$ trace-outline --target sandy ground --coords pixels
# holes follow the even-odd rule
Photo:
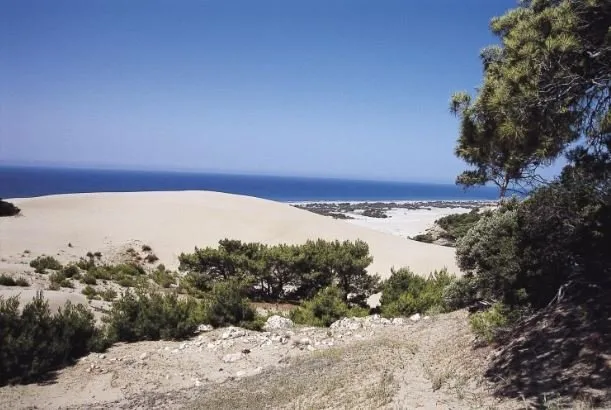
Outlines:
[[[407,409],[520,408],[520,402],[495,400],[481,374],[488,349],[473,350],[465,312],[457,312],[412,322],[409,318],[396,323],[378,321],[351,322],[332,329],[299,327],[258,333],[236,329],[218,329],[184,342],[159,341],[115,345],[104,354],[92,354],[79,360],[77,364],[59,371],[54,378],[41,385],[6,386],[0,389],[0,400],[5,408],[56,409],[261,409],[265,408],[308,409]]]
[[[420,243],[298,209],[286,204],[250,197],[211,192],[175,192],[108,193],[63,195],[11,200],[22,209],[22,216],[0,219],[0,258],[4,264],[20,264],[23,260],[23,251],[28,250],[33,257],[42,254],[53,255],[63,261],[77,259],[89,251],[112,252],[124,244],[136,241],[150,245],[162,263],[171,268],[177,268],[177,256],[182,252],[192,251],[195,246],[216,246],[219,239],[229,238],[273,244],[282,243],[300,243],[316,238],[348,240],[362,239],[368,243],[374,260],[368,271],[388,277],[391,267],[409,267],[416,272],[423,274],[445,267],[458,274],[453,249]]]
[[[385,212],[388,218],[374,218],[368,217],[355,213],[346,213],[354,219],[345,220],[346,222],[359,226],[403,237],[411,237],[425,232],[426,229],[431,227],[438,218],[452,214],[469,212],[472,209],[464,208],[443,208],[421,209],[414,209],[396,208]]]

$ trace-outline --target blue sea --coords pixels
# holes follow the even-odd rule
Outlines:
[[[491,187],[485,187],[466,190],[451,184],[435,184],[411,182],[387,182],[295,177],[240,175],[224,174],[110,170],[10,167],[2,166],[0,170],[0,198],[21,198],[55,194],[103,192],[158,191],[207,190],[246,195],[286,202],[327,201],[375,201],[408,200],[493,200],[498,198],[497,190]]]

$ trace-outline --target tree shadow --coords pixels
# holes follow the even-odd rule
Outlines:
[[[611,290],[607,288],[582,286],[568,288],[567,295],[562,300],[551,305],[525,320],[500,339],[501,347],[492,360],[485,376],[496,383],[496,395],[508,397],[521,397],[535,402],[539,406],[543,406],[551,398],[579,398],[595,403],[611,400]]]

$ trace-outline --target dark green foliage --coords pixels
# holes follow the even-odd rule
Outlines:
[[[73,288],[74,286],[72,282],[61,272],[63,271],[59,271],[49,275],[49,280],[50,280],[52,284],[56,284],[60,286],[61,287],[69,288]]]
[[[361,241],[309,241],[302,245],[286,245],[268,246],[257,243],[244,243],[232,240],[222,240],[217,249],[210,248],[200,249],[196,248],[194,254],[180,254],[180,270],[187,273],[184,282],[185,286],[205,293],[216,283],[231,279],[248,285],[248,295],[254,298],[273,300],[311,297],[322,289],[334,283],[341,288],[347,301],[351,303],[362,303],[378,289],[379,277],[367,274],[366,268],[372,261],[367,244]]]
[[[82,283],[89,285],[95,285],[97,284],[97,280],[95,276],[88,272],[84,276],[83,274],[82,280],[81,278]]]
[[[105,301],[111,302],[112,301],[117,297],[117,292],[111,288],[98,292],[98,295]]]
[[[151,263],[151,264],[159,260],[159,259],[155,254],[151,253],[144,258],[144,259],[147,263]]]
[[[30,262],[30,267],[35,268],[36,273],[46,273],[46,269],[53,270],[58,270],[62,269],[61,263],[51,256],[39,256]]]
[[[426,243],[430,243],[434,242],[434,238],[432,234],[429,232],[428,232],[424,234],[419,234],[412,237],[411,239],[417,241]]]
[[[256,311],[250,304],[248,299],[245,294],[245,289],[244,284],[234,281],[228,281],[215,284],[209,297],[206,310],[206,321],[213,326],[218,327],[232,325],[249,328],[257,327],[258,324]]]
[[[388,218],[388,216],[384,211],[384,210],[372,208],[370,208],[363,211],[362,215],[365,216],[373,218]]]
[[[136,280],[132,277],[128,276],[124,276],[117,280],[117,282],[120,286],[125,287],[135,287],[138,285],[137,284]]]
[[[7,286],[15,286],[17,285],[15,280],[11,277],[4,274],[3,274],[1,275],[0,276],[0,285]]]
[[[493,342],[501,331],[511,324],[510,316],[510,309],[501,303],[495,303],[490,309],[480,312],[475,313],[469,317],[469,323],[474,334],[489,343]]]
[[[466,275],[456,279],[447,285],[443,290],[442,294],[443,304],[447,309],[451,311],[467,307],[475,302],[478,298],[478,291],[477,284],[472,275]]]
[[[448,274],[446,270],[432,273],[428,278],[412,273],[409,269],[401,269],[397,271],[393,270],[390,277],[383,285],[382,297],[380,301],[382,313],[387,317],[406,316],[416,313],[424,313],[431,309],[438,311],[443,311],[447,308],[444,303],[443,296],[444,289],[454,281],[454,277]]]
[[[175,284],[176,284],[176,279],[172,272],[167,270],[163,264],[160,264],[150,275],[151,279],[160,286],[164,288],[168,288]]]
[[[22,277],[20,277],[16,279],[15,282],[16,285],[22,287],[29,287],[30,285],[31,284],[27,281],[28,280]]]
[[[17,298],[4,299],[0,297],[0,368],[0,385],[11,383],[30,382],[40,378],[47,372],[70,364],[76,359],[87,354],[92,350],[99,351],[108,346],[101,331],[96,328],[93,314],[81,305],[76,306],[68,303],[55,314],[51,313],[48,304],[39,293],[35,299],[20,310]]]
[[[113,303],[107,319],[109,335],[112,341],[135,342],[145,340],[170,340],[187,338],[193,335],[195,330],[199,324],[203,323],[204,316],[202,304],[191,298],[181,298],[173,293],[168,294],[136,292],[127,291],[124,295]]]
[[[87,297],[87,299],[95,299],[98,293],[97,293],[96,289],[91,286],[87,285],[86,287],[82,289],[81,293]]]
[[[477,222],[485,214],[489,214],[489,212],[485,213],[479,213],[478,209],[474,209],[467,213],[457,214],[452,214],[438,219],[434,222],[446,231],[439,236],[452,241],[455,241],[463,237]]]
[[[357,307],[351,308],[344,301],[345,297],[337,286],[329,286],[321,291],[311,299],[303,302],[301,306],[291,311],[291,319],[296,323],[314,326],[321,326],[328,327],[334,322],[344,317],[363,316],[369,314],[367,309]]]
[[[79,279],[80,277],[80,271],[77,265],[73,264],[68,264],[61,269],[61,272],[65,277],[70,278]]]
[[[86,259],[84,258],[80,258],[78,262],[76,263],[77,267],[83,270],[88,271],[95,267],[96,266],[94,258],[90,258]]]
[[[0,217],[13,216],[14,216],[20,213],[20,209],[13,204],[4,200],[0,199]]]

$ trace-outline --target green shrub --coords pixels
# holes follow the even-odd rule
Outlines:
[[[97,295],[98,294],[96,290],[96,289],[91,286],[87,285],[86,287],[82,289],[81,293],[87,297],[87,299],[94,299]]]
[[[85,271],[89,271],[95,267],[96,266],[94,258],[92,258],[86,259],[81,257],[78,262],[76,262],[77,267]]]
[[[136,292],[127,291],[124,295],[113,303],[107,319],[109,334],[112,340],[130,342],[146,340],[158,340],[183,339],[192,336],[198,325],[204,322],[204,311],[201,303],[191,298],[180,298],[174,293],[169,294]]]
[[[117,297],[117,292],[111,288],[98,292],[98,295],[105,301],[111,302],[112,301]]]
[[[413,240],[422,242],[427,243],[432,243],[434,240],[433,236],[430,232],[426,232],[428,233],[420,234],[416,235],[411,238]]]
[[[17,284],[14,278],[11,277],[4,274],[3,274],[1,275],[0,276],[0,285],[7,286],[17,286]]]
[[[206,321],[215,327],[219,327],[231,325],[236,325],[242,327],[251,328],[256,327],[257,321],[257,315],[255,310],[245,296],[245,288],[243,284],[235,281],[228,281],[215,284],[208,300],[206,312]]]
[[[48,285],[47,289],[53,291],[59,291],[61,288],[60,284],[56,282],[52,282]]]
[[[444,232],[439,236],[450,240],[455,241],[463,237],[479,220],[484,215],[488,215],[488,211],[480,214],[477,209],[473,209],[467,213],[447,215],[435,221],[437,225],[444,229]]]
[[[102,254],[102,253],[98,251],[97,251],[93,253],[93,256],[99,260],[100,258],[101,260]]]
[[[152,250],[152,248],[148,245],[145,244],[144,246],[143,244],[141,248],[143,252],[151,252]]]
[[[77,265],[75,264],[68,264],[61,269],[61,272],[65,277],[70,278],[79,279],[80,275],[80,271]]]
[[[14,216],[19,214],[21,210],[16,206],[12,203],[0,199],[0,217],[10,216]]]
[[[476,301],[477,297],[477,284],[472,276],[464,276],[448,284],[443,290],[442,297],[444,306],[449,310],[455,310],[467,307]]]
[[[81,282],[88,285],[97,285],[97,281],[95,276],[89,272],[82,276]]]
[[[340,289],[334,286],[329,286],[321,291],[311,299],[303,302],[301,306],[291,311],[290,315],[292,320],[296,323],[314,326],[329,326],[334,322],[344,317],[359,316],[364,316],[368,313],[367,309],[357,307],[351,308],[344,302],[344,298]]]
[[[154,263],[160,259],[153,253],[149,253],[144,259],[146,262],[151,264]]]
[[[123,276],[125,277],[122,277],[117,280],[117,284],[118,284],[123,287],[134,287],[138,286],[136,280],[132,277],[128,276]]]
[[[172,273],[172,272],[166,270],[164,265],[160,264],[150,275],[151,279],[160,286],[164,288],[168,288],[176,283],[176,279]]]
[[[34,268],[36,273],[46,273],[46,269],[55,270],[60,270],[62,267],[61,263],[51,256],[39,256],[30,262],[30,267]]]
[[[30,382],[39,379],[47,372],[71,364],[76,359],[87,354],[91,351],[100,351],[108,347],[102,331],[96,328],[93,314],[81,305],[74,306],[69,302],[55,314],[51,313],[48,303],[40,293],[20,310],[18,298],[5,299],[0,297],[0,355],[0,385],[11,383]]]
[[[493,342],[500,331],[510,324],[509,316],[509,309],[501,303],[496,303],[488,310],[472,314],[469,318],[469,322],[472,330],[475,334],[477,336],[489,343]]]
[[[49,276],[51,283],[55,283],[61,287],[70,288],[74,288],[74,286],[72,282],[67,278],[65,276],[62,271],[61,271],[54,273]]]
[[[454,278],[446,270],[436,271],[426,278],[413,273],[408,269],[401,269],[397,271],[393,270],[389,279],[384,283],[382,296],[380,301],[382,314],[387,317],[408,316],[417,313],[424,313],[432,309],[439,311],[444,311],[445,307],[443,299],[443,294],[444,288],[453,282]]]
[[[28,280],[22,277],[20,277],[16,279],[15,282],[16,285],[22,287],[29,287],[30,285],[31,284],[27,281]]]

